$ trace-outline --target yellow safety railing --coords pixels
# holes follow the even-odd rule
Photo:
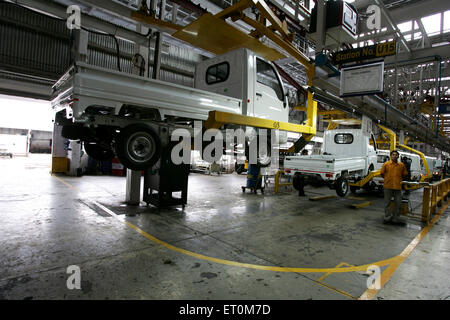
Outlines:
[[[449,201],[450,191],[450,178],[441,181],[424,187],[423,195],[422,216],[422,221],[428,223],[431,221],[431,217],[436,213],[437,207],[443,206],[445,202]]]

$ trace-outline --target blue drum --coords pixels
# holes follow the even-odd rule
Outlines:
[[[247,177],[247,183],[246,187],[249,188],[256,189],[260,189],[262,184],[262,176],[260,173],[260,166],[254,165],[249,164],[248,168]]]

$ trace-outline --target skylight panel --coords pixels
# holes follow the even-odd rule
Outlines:
[[[402,33],[404,33],[412,30],[412,21],[408,21],[403,23],[397,25],[397,26]]]
[[[441,17],[441,13],[440,13],[422,18],[421,20],[424,26],[426,32],[428,36],[435,34],[439,34],[440,32]]]
[[[444,21],[443,32],[450,32],[450,10],[447,10],[444,14]]]

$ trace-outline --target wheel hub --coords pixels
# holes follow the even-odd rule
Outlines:
[[[139,132],[131,136],[128,141],[128,148],[129,154],[131,158],[138,162],[144,162],[149,160],[153,155],[155,151],[155,142],[153,138],[146,133]]]

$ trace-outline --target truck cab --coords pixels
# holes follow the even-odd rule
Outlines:
[[[204,61],[196,65],[194,84],[195,88],[235,98],[242,100],[242,115],[244,115],[277,121],[288,122],[289,118],[289,107],[286,94],[281,77],[272,63],[258,56],[251,51],[245,48],[240,48]],[[285,143],[287,140],[287,132],[279,132],[280,143]]]
[[[323,154],[328,154],[343,157],[362,157],[366,159],[367,168],[371,167],[371,170],[374,170],[377,159],[377,148],[373,134],[369,136],[364,134],[362,130],[358,129],[339,129],[335,130],[329,130],[324,133],[324,137]],[[370,144],[370,140],[372,140],[372,144]]]

